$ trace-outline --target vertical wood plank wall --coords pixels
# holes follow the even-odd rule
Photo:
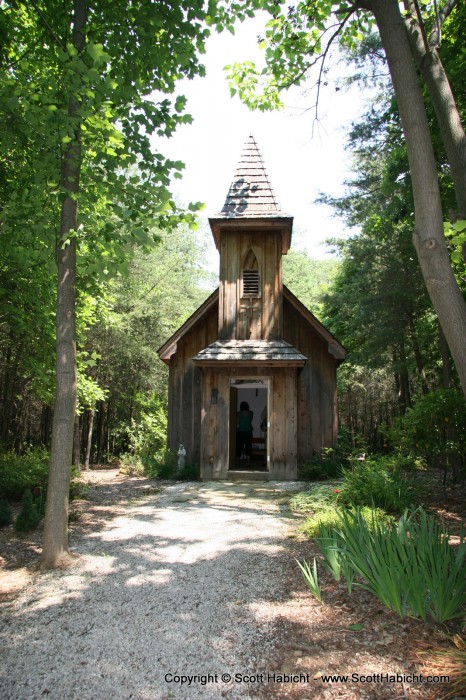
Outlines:
[[[187,463],[200,464],[200,444],[202,393],[202,371],[194,366],[191,358],[208,345],[217,339],[217,330],[218,308],[216,304],[208,315],[189,333],[184,336],[178,344],[176,352],[170,359],[169,372],[169,406],[167,440],[169,449],[178,450],[180,443],[185,446]]]
[[[260,317],[261,339],[277,339],[281,337],[282,329],[282,318],[280,293],[282,282],[281,247],[282,243],[280,232],[249,232],[230,230],[222,233],[221,241],[219,303],[219,339],[242,339],[240,313],[242,264],[251,248],[254,252],[258,261],[261,281]]]
[[[298,372],[297,389],[297,402],[298,412],[297,421],[298,463],[311,458],[314,452],[320,454],[322,447],[334,445],[337,435],[336,384],[336,360],[328,351],[328,343],[318,336],[316,332],[287,300],[284,300],[284,339],[297,348],[308,358],[306,365]]]
[[[322,447],[334,444],[337,432],[336,393],[336,360],[328,351],[328,343],[322,339],[291,303],[284,299],[283,304],[284,339],[302,352],[309,359],[302,369],[274,367],[219,367],[199,369],[193,365],[191,358],[218,338],[218,309],[215,305],[178,343],[177,351],[170,360],[168,447],[177,450],[181,441],[185,445],[188,462],[202,465],[202,478],[226,479],[228,475],[229,452],[230,378],[271,378],[273,390],[270,399],[270,419],[272,426],[270,441],[270,479],[295,479],[297,475],[297,464],[321,452]],[[271,306],[270,318],[265,321],[269,329],[275,328],[279,316]],[[272,281],[270,277],[262,294],[272,294]],[[218,389],[218,404],[211,404],[212,389]]]

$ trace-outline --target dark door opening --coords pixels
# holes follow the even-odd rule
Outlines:
[[[267,449],[268,403],[268,380],[246,380],[236,379],[230,381],[229,451],[229,469],[235,471],[268,471]],[[248,422],[252,429],[249,436],[245,436],[242,428],[248,427]],[[248,405],[248,410],[241,419],[241,406]],[[252,413],[252,417],[248,417],[248,413]]]

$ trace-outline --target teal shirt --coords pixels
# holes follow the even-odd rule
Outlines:
[[[239,417],[238,428],[239,432],[252,432],[253,430],[252,424],[253,416],[253,412],[248,410],[247,414],[240,410]]]

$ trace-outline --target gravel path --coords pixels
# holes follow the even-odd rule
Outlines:
[[[104,501],[101,505],[101,518],[93,528],[77,528],[71,543],[77,558],[68,569],[38,575],[20,595],[4,605],[0,631],[1,654],[0,697],[6,700],[33,700],[37,698],[93,700],[124,699],[152,700],[174,698],[255,698],[263,683],[234,680],[234,676],[277,671],[270,608],[289,595],[283,571],[291,565],[286,540],[291,524],[285,507],[279,504],[287,489],[300,488],[296,483],[235,485],[194,483],[169,485],[162,490],[110,508]]]

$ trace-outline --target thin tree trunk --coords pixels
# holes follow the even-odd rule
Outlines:
[[[51,411],[50,406],[44,405],[41,412],[40,427],[40,441],[44,446],[48,447],[50,443],[50,431],[51,415]]]
[[[442,361],[442,388],[450,388],[452,384],[449,349],[442,329],[439,323],[439,342]]]
[[[366,5],[374,13],[389,66],[406,141],[414,198],[415,224],[413,240],[426,286],[451,351],[465,396],[466,392],[466,355],[464,351],[466,335],[466,304],[453,273],[443,232],[443,219],[436,165],[423,97],[417,76],[406,31],[397,0],[370,0]]]
[[[98,438],[97,443],[98,447],[97,454],[97,463],[101,464],[103,461],[104,441],[105,437],[105,417],[108,410],[108,402],[101,402],[101,408],[98,414],[99,419],[98,422]]]
[[[42,568],[52,568],[64,563],[69,558],[68,521],[69,491],[77,388],[75,294],[76,264],[76,237],[70,233],[78,230],[77,201],[81,163],[81,147],[79,120],[73,138],[62,160],[61,185],[69,193],[62,203],[60,238],[57,252],[58,274],[56,324],[56,344],[57,348],[56,371],[56,394],[52,433],[51,461],[48,484],[41,564]],[[85,0],[73,0],[73,44],[80,54],[85,45],[84,31],[86,23],[86,9]],[[69,98],[68,114],[76,119],[79,112],[79,104],[75,96]]]
[[[79,469],[80,463],[80,422],[78,413],[75,414],[74,424],[73,447],[72,465]]]
[[[94,407],[89,413],[89,418],[87,440],[86,451],[85,462],[84,466],[85,470],[89,470],[90,464],[90,460],[92,440],[94,420],[95,411]]]
[[[427,378],[423,361],[417,337],[413,315],[412,310],[408,314],[408,324],[411,337],[416,364],[421,380],[421,385],[424,396],[429,392],[429,388]]]
[[[9,431],[11,408],[10,393],[9,388],[11,384],[11,346],[8,344],[6,355],[4,362],[4,367],[5,367],[2,378],[1,395],[0,397],[1,401],[1,419],[0,440],[2,445],[7,446]]]

